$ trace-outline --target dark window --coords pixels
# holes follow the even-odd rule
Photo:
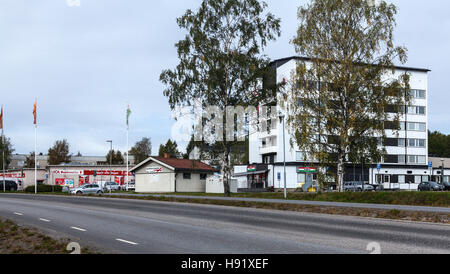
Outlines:
[[[397,147],[399,144],[398,139],[394,138],[386,138],[385,143],[386,146],[395,147]]]
[[[398,155],[386,155],[385,158],[385,163],[392,164],[397,164],[399,162],[398,159]]]
[[[191,178],[191,173],[183,173],[183,179],[190,180]]]
[[[207,178],[207,174],[200,174],[200,180],[206,180]]]

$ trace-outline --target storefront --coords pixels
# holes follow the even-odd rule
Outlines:
[[[127,175],[126,166],[49,166],[49,184],[65,186],[72,188],[87,184],[105,182],[115,182],[123,186],[126,182]],[[134,177],[132,173],[128,171],[128,182],[134,182]]]
[[[237,178],[242,177],[246,177],[246,182],[247,182],[246,186],[240,185],[241,191],[246,190],[244,189],[251,190],[261,190],[261,191],[265,190],[269,187],[268,176],[269,172],[268,165],[264,164],[254,164],[256,165],[251,165],[247,166],[247,172],[239,173],[233,175]]]

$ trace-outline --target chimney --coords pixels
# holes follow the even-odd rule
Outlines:
[[[164,157],[165,159],[169,159],[170,157],[171,156],[167,153],[164,153]]]

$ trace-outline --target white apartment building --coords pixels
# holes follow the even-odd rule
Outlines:
[[[359,164],[347,163],[345,181],[362,181],[374,185],[383,185],[385,189],[406,189],[416,190],[419,183],[429,180],[432,172],[429,167],[428,152],[428,99],[429,95],[428,86],[428,69],[401,67],[397,67],[395,74],[391,76],[396,77],[400,74],[406,72],[411,75],[410,84],[413,99],[407,113],[401,117],[401,131],[387,130],[388,139],[386,144],[387,156],[382,163],[367,164],[363,167]],[[239,178],[247,177],[247,183],[240,183],[239,188],[258,188],[262,189],[272,187],[279,189],[284,187],[283,150],[283,124],[278,119],[276,124],[273,124],[270,132],[260,132],[250,133],[250,146],[249,150],[250,166],[246,167],[240,166],[235,168],[235,176]],[[290,146],[291,135],[289,133],[286,125],[285,135],[286,149],[286,180],[288,189],[296,189],[308,182],[317,180],[318,167],[303,162],[303,154],[298,148]],[[298,57],[291,57],[273,61],[271,65],[276,75],[276,81],[280,83],[290,79],[298,61],[308,61],[308,58]],[[281,107],[277,105],[277,111],[283,113]],[[386,123],[387,128],[392,127],[391,123]]]

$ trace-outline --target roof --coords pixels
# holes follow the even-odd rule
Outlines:
[[[443,158],[433,157],[429,157],[429,161],[433,163],[433,168],[442,168],[442,161],[440,160],[444,160],[444,166],[446,169],[450,169],[450,158]]]
[[[155,157],[150,157],[130,170],[132,172],[139,169],[149,162],[154,161],[172,169],[176,171],[188,171],[209,172],[214,172],[218,171],[211,166],[196,160],[180,159],[173,158]]]
[[[313,59],[308,57],[294,56],[290,56],[292,57],[288,57],[275,60],[270,63],[270,64],[275,66],[277,68],[294,59],[297,60],[307,61],[311,61]],[[418,68],[402,66],[395,66],[396,69],[401,70],[411,71],[426,72],[430,72],[431,70],[423,68]]]

